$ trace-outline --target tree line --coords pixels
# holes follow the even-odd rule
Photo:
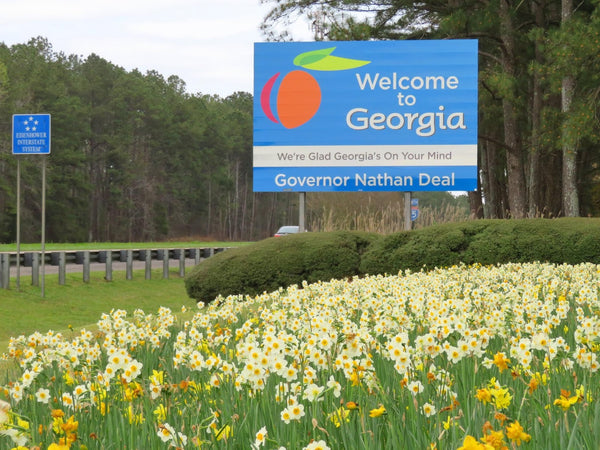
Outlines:
[[[274,5],[263,22],[263,30],[271,40],[290,39],[277,25],[302,18],[313,24],[316,39],[333,40],[440,39],[464,38],[479,40],[479,133],[478,140],[480,177],[478,191],[469,194],[472,212],[476,217],[507,218],[595,215],[600,214],[600,148],[600,3],[596,0],[583,0],[575,3],[571,0],[428,0],[417,2],[404,0],[263,0]]]
[[[40,37],[11,47],[0,44],[0,242],[14,242],[16,231],[17,157],[21,165],[21,240],[34,243],[40,238],[41,204],[41,155],[12,155],[12,115],[18,113],[51,113],[51,153],[46,160],[46,239],[53,242],[120,241],[148,241],[184,236],[239,240],[264,238],[280,225],[292,199],[284,195],[252,193],[252,95],[241,91],[225,98],[213,95],[187,94],[184,81],[175,76],[165,78],[157,72],[127,71],[94,54],[85,58],[54,51],[47,39]]]

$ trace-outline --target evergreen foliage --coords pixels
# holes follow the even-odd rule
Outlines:
[[[232,249],[214,256],[194,267],[185,280],[188,295],[199,302],[210,303],[215,297],[241,294],[256,295],[291,285],[365,275],[394,274],[404,271],[428,270],[462,264],[475,264],[492,265],[505,263],[544,262],[557,264],[600,263],[600,219],[578,218],[541,219],[483,220],[444,224],[416,230],[383,235],[352,232],[304,233],[278,238],[271,238],[246,246]]]
[[[361,255],[378,236],[372,233],[354,232],[328,232],[326,233],[303,233],[274,238],[269,238],[250,245],[227,250],[204,261],[192,269],[185,278],[186,289],[190,297],[207,304],[219,295],[243,294],[256,295],[276,290],[280,287],[295,284],[301,285],[303,281],[310,283],[320,281],[347,277],[360,272]]]
[[[491,264],[527,262],[539,262],[577,264],[583,262],[600,263],[600,219],[578,218],[561,218],[556,219],[484,220],[440,225],[422,229],[385,236],[378,240],[365,252],[361,264],[361,273],[377,274],[382,273],[396,273],[403,270],[415,271],[459,264]]]
[[[600,70],[600,3],[596,0],[569,1],[553,0],[518,2],[492,0],[455,2],[391,0],[263,0],[272,6],[262,26],[275,40],[277,29],[287,21],[303,17],[313,24],[315,40],[477,39],[479,46],[479,152],[480,188],[471,195],[471,210],[481,218],[511,218],[598,215],[600,201],[598,197],[600,114],[599,76]]]
[[[185,82],[175,76],[166,78],[153,70],[143,74],[136,70],[129,72],[94,54],[84,59],[54,51],[47,39],[40,37],[11,47],[0,44],[0,242],[15,242],[17,157],[21,163],[21,237],[24,242],[40,241],[41,157],[47,160],[47,180],[46,237],[49,242],[84,241],[149,241],[181,236],[244,240],[263,238],[280,225],[279,203],[287,204],[287,199],[271,199],[275,195],[252,196],[252,95],[240,91],[226,98],[185,92]],[[49,156],[11,155],[12,115],[19,113],[47,113],[51,115],[52,150]]]

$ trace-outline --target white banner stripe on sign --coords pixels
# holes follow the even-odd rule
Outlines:
[[[254,146],[254,167],[315,167],[364,166],[470,166],[477,165],[477,145],[408,145],[360,146],[335,145],[331,146]]]

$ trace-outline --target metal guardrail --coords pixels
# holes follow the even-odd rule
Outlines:
[[[44,253],[44,265],[58,266],[58,283],[64,286],[66,278],[66,265],[71,264],[77,264],[82,266],[83,282],[90,282],[91,263],[100,263],[105,265],[105,277],[106,281],[112,281],[113,262],[117,261],[125,264],[126,279],[131,280],[133,276],[134,261],[144,261],[145,279],[151,279],[152,261],[162,261],[163,272],[162,277],[169,278],[169,272],[170,260],[179,260],[179,274],[182,278],[185,274],[186,260],[193,260],[194,265],[199,263],[203,260],[227,249],[229,247],[204,247],[202,248],[180,248],[105,250],[59,251],[48,251]],[[21,266],[31,268],[32,285],[38,286],[42,255],[41,251],[27,252],[0,252],[0,288],[9,289],[11,277],[10,268],[17,266],[17,257]]]

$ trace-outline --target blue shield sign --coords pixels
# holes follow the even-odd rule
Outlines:
[[[418,218],[419,214],[419,203],[417,198],[413,198],[415,199],[411,199],[411,221],[414,221]]]
[[[295,191],[456,191],[477,189],[477,110],[478,44],[476,40],[389,41],[255,43],[254,118],[254,190],[260,192]]]
[[[13,117],[13,154],[50,154],[51,135],[50,130],[51,120],[49,114],[15,114]]]

